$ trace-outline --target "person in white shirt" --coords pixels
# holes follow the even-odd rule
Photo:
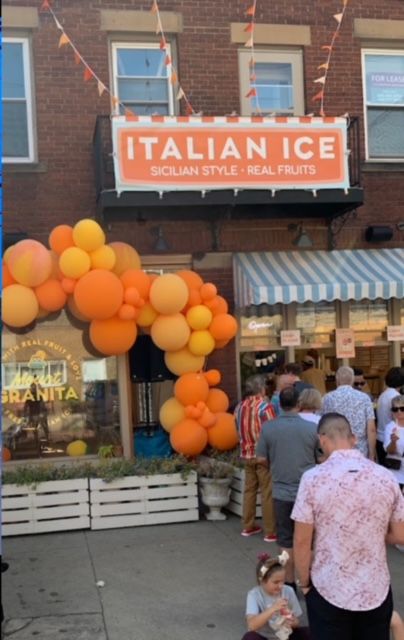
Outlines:
[[[397,395],[391,402],[391,411],[394,417],[392,421],[387,424],[385,428],[384,439],[384,448],[386,452],[385,466],[389,468],[391,472],[401,486],[404,486],[404,399],[404,395]]]
[[[384,464],[386,453],[384,449],[384,433],[386,425],[391,422],[392,418],[391,407],[391,402],[393,398],[399,395],[400,389],[404,384],[404,367],[392,367],[387,373],[385,379],[386,388],[379,397],[377,404],[377,440],[376,444],[378,463]]]
[[[321,417],[322,399],[321,393],[317,389],[311,388],[313,389],[305,389],[300,393],[298,402],[299,410],[299,416],[305,420],[318,424]]]

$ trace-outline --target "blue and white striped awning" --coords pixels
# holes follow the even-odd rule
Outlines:
[[[404,248],[383,249],[326,251],[301,251],[254,253],[239,253],[234,255],[235,294],[237,307],[241,308],[251,305],[314,301],[350,300],[402,298],[404,293]]]

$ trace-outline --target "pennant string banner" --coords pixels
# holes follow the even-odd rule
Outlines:
[[[257,77],[255,67],[254,33],[257,0],[254,0],[252,5],[248,7],[244,14],[250,18],[250,21],[247,25],[244,30],[249,36],[244,46],[251,49],[251,57],[249,63],[249,90],[245,97],[254,100],[255,109],[259,115],[262,113],[259,102],[259,98],[256,84]]]
[[[319,114],[323,117],[325,116],[324,105],[326,84],[332,55],[335,43],[339,36],[341,27],[345,16],[349,0],[343,0],[343,7],[341,11],[333,15],[337,25],[332,37],[331,43],[328,45],[322,45],[321,49],[328,52],[327,58],[326,62],[318,66],[318,70],[324,70],[324,74],[315,79],[314,83],[322,85],[322,90],[315,94],[312,99],[313,102],[320,101],[319,110]]]

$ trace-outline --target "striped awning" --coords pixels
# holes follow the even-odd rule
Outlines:
[[[400,248],[384,249],[325,251],[301,251],[254,253],[238,253],[234,255],[235,295],[237,308],[241,308],[254,304],[269,304],[314,301],[321,301],[402,298],[404,293],[404,249]]]

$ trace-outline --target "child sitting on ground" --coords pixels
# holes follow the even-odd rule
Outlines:
[[[244,635],[242,640],[306,640],[310,638],[308,628],[299,627],[299,618],[302,614],[302,610],[292,587],[285,585],[285,566],[289,558],[287,552],[283,551],[281,555],[273,558],[266,554],[260,554],[256,570],[258,586],[250,590],[247,595],[246,618],[248,632]]]

